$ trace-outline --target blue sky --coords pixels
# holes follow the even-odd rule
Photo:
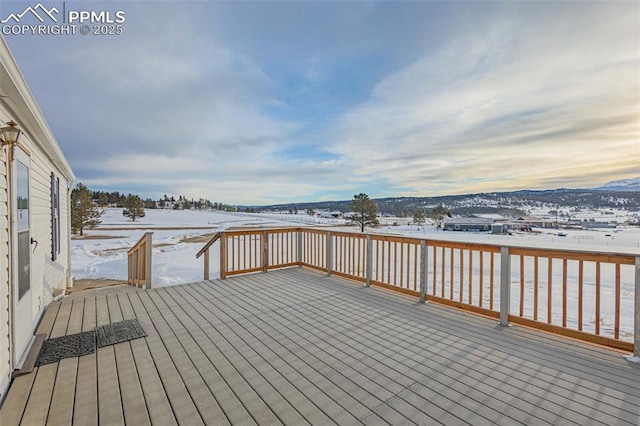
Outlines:
[[[366,192],[372,197],[425,196],[519,189],[597,186],[611,180],[640,177],[640,2],[268,2],[84,2],[66,1],[66,10],[125,11],[122,35],[3,35],[79,180],[94,189],[117,190],[156,198],[165,193],[239,204],[263,204],[352,198],[355,193]],[[0,18],[23,10],[27,2],[2,1]],[[41,2],[48,7],[63,2]]]

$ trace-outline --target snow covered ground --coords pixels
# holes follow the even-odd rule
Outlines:
[[[207,241],[202,237],[220,230],[232,227],[263,226],[297,226],[301,224],[316,226],[338,226],[346,224],[344,220],[312,217],[305,214],[256,214],[182,210],[147,210],[145,217],[133,222],[124,217],[121,209],[107,209],[98,228],[94,230],[86,230],[84,238],[72,239],[72,273],[75,278],[103,278],[126,279],[126,253],[149,228],[166,228],[153,230],[153,264],[154,286],[160,286],[191,282],[202,279],[202,259],[196,259],[195,255]],[[490,243],[541,247],[620,252],[640,254],[640,227],[597,230],[568,230],[563,237],[558,236],[555,229],[539,229],[539,233],[521,233],[509,236],[493,235],[485,233],[451,232],[437,230],[431,226],[419,226],[408,224],[409,219],[385,218],[385,222],[401,224],[397,226],[381,226],[374,231],[423,238],[467,242]],[[212,261],[212,275],[216,276],[218,265]],[[214,251],[211,259],[217,259]]]
[[[153,286],[161,286],[192,282],[201,280],[203,275],[203,260],[195,257],[196,253],[204,246],[207,240],[202,237],[220,230],[235,227],[262,226],[266,227],[281,226],[297,226],[303,224],[319,226],[344,223],[342,220],[316,218],[305,215],[281,215],[273,214],[265,215],[186,210],[146,210],[146,216],[136,221],[132,222],[122,215],[122,209],[107,209],[101,218],[102,222],[97,229],[85,231],[85,238],[71,239],[72,273],[75,278],[99,278],[126,279],[127,274],[126,253],[147,231],[153,232]],[[219,272],[217,263],[212,261],[211,276],[216,276]],[[217,243],[211,255],[213,259],[217,259]],[[198,227],[202,229],[185,229]]]

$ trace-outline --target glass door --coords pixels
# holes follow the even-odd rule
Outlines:
[[[13,289],[14,301],[13,311],[14,363],[20,362],[33,334],[33,320],[31,282],[31,248],[30,225],[30,159],[23,151],[16,147],[15,152],[13,184],[13,228],[14,232],[13,245],[14,260]]]

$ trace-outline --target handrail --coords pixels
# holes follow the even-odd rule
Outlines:
[[[216,233],[212,236],[212,237],[205,245],[196,255],[196,258],[198,258],[210,248],[215,242],[219,240],[220,236],[220,232]]]
[[[152,238],[153,232],[146,232],[131,249],[129,249],[127,253],[128,259],[128,283],[131,285],[139,286],[143,288],[152,288]]]
[[[532,247],[519,244],[478,243],[427,239],[384,234],[372,234],[305,227],[237,229],[219,232],[213,239],[220,241],[220,279],[228,276],[295,266],[304,266],[346,278],[408,294],[424,301],[437,302],[494,318],[504,325],[511,323],[520,324],[571,337],[634,352],[637,357],[640,353],[640,251],[631,249],[623,253],[609,249],[595,250]],[[208,253],[212,240],[197,255]],[[204,274],[208,280],[208,264]]]
[[[220,239],[220,232],[216,232],[212,237],[205,245],[196,255],[196,259],[204,254],[204,280],[209,280],[209,249],[214,243]]]

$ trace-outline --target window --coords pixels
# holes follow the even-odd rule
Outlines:
[[[52,261],[55,261],[60,251],[60,204],[59,195],[60,181],[52,171],[51,176],[51,229],[52,233],[51,256]]]

